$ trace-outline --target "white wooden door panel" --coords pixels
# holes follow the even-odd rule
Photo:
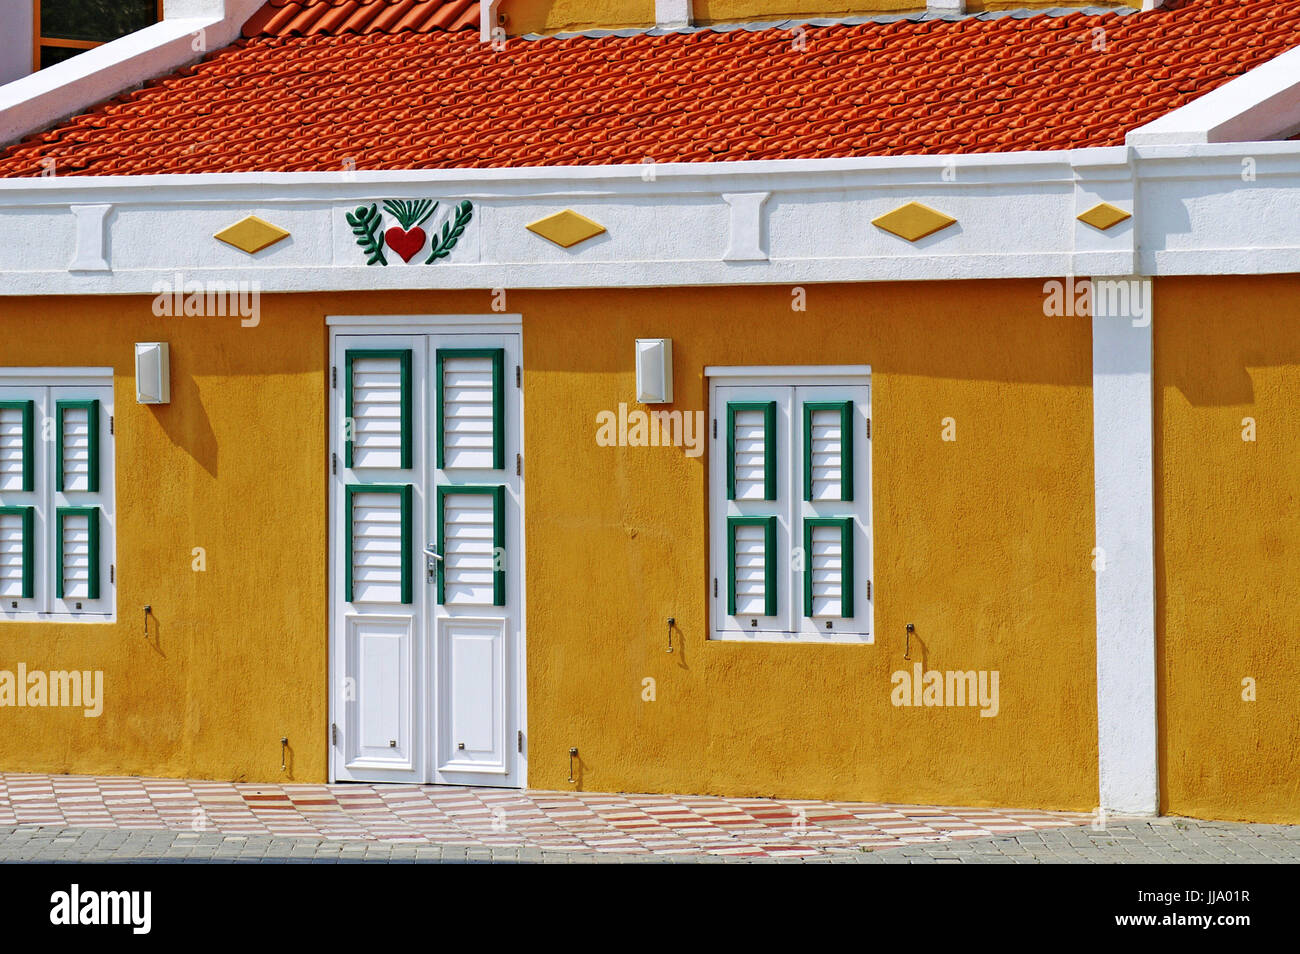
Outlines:
[[[441,701],[439,750],[442,755],[439,772],[507,773],[507,720],[505,692],[507,656],[506,620],[444,617],[437,622],[440,678],[439,697]]]
[[[334,700],[333,774],[338,779],[516,786],[524,781],[522,669],[522,486],[520,457],[521,397],[518,386],[519,335],[400,331],[390,334],[335,334],[332,353],[340,377],[333,401],[332,567]]]
[[[345,691],[345,717],[346,763],[350,771],[362,771],[367,768],[390,772],[409,772],[415,769],[413,748],[414,732],[412,702],[414,685],[412,620],[408,617],[382,617],[350,616],[345,620],[347,670],[352,681],[351,692]]]

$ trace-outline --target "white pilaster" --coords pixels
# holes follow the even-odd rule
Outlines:
[[[1096,573],[1097,670],[1100,806],[1109,813],[1154,814],[1158,809],[1157,719],[1155,627],[1152,335],[1152,284],[1148,278],[1095,280],[1093,290],[1093,384],[1096,545],[1094,564]]]

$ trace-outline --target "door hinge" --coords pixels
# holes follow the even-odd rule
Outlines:
[[[871,419],[867,417],[866,424],[866,435],[867,439],[871,439]]]
[[[338,463],[337,453],[331,451],[331,465],[333,475],[338,473],[337,463]]]
[[[115,565],[110,565],[110,583],[115,583]]]
[[[716,417],[712,422],[712,435],[714,439],[717,439],[718,434],[717,421]]]
[[[331,723],[331,744],[337,747],[339,740],[338,727],[336,723]]]
[[[718,595],[718,583],[717,578],[713,578],[713,596],[716,598]]]
[[[516,476],[522,476],[522,458],[521,454],[516,454]]]
[[[867,579],[867,599],[870,601],[872,597],[872,581]]]
[[[336,390],[337,386],[337,366],[331,366],[331,388]]]
[[[522,379],[521,366],[517,364],[516,369],[516,384],[517,388],[522,388]]]
[[[517,735],[517,751],[522,754],[523,751],[523,734],[522,730],[518,730]]]
[[[115,425],[114,420],[114,416],[110,415],[110,425],[109,429],[110,435],[115,434],[114,427]]]

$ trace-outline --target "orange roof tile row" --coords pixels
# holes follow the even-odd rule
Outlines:
[[[244,37],[364,33],[426,32],[437,30],[477,29],[479,24],[479,0],[271,0],[242,27]]]
[[[37,176],[48,157],[59,175],[338,170],[350,160],[359,169],[410,169],[808,158],[1049,150],[1121,144],[1125,133],[1300,44],[1300,0],[1187,0],[1171,8],[1129,15],[1097,14],[880,22],[790,30],[766,29],[509,41],[502,51],[480,43],[474,31],[310,33],[246,38],[188,67],[0,152],[0,176]]]

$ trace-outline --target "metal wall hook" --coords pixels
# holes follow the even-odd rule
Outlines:
[[[569,751],[569,762],[570,760],[568,782],[572,784],[577,782],[574,775],[575,760],[578,754],[578,749],[575,747],[571,747]]]
[[[667,618],[668,634],[668,640],[667,653],[673,653],[672,636],[673,628],[677,622],[674,617]]]
[[[151,612],[151,605],[146,605],[143,607],[144,617],[144,639],[149,637],[148,623]]]
[[[282,749],[282,756],[281,771],[283,772],[287,770],[287,765],[286,761],[288,740],[287,737],[281,737],[280,741]]]
[[[910,659],[910,640],[912,635],[915,631],[915,627],[913,623],[908,623],[906,626],[906,630],[905,659]]]

